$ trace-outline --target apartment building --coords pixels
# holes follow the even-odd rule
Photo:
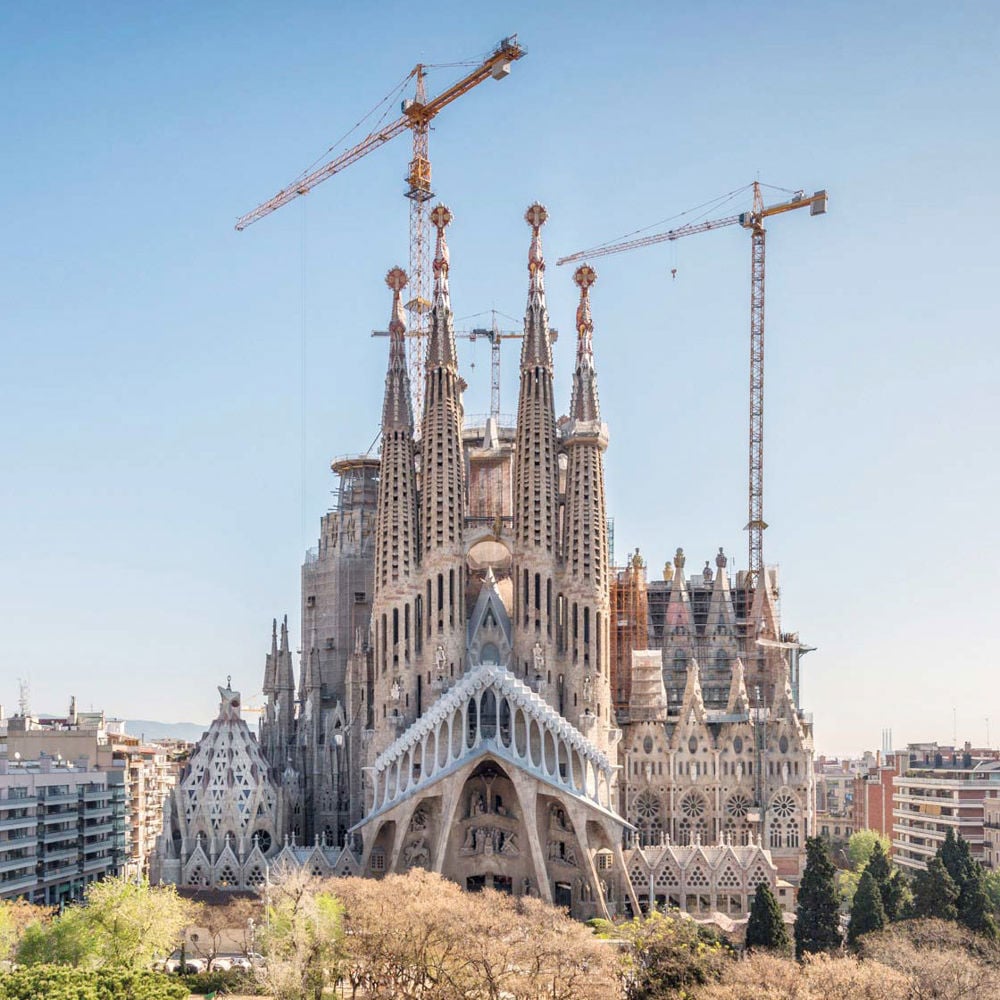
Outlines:
[[[16,750],[12,758],[0,757],[0,898],[24,897],[36,903],[54,905],[80,897],[88,883],[121,871],[125,858],[125,825],[126,793],[123,769],[100,770],[84,757],[74,760],[45,756],[25,760]]]
[[[985,809],[987,801],[1000,793],[1000,760],[994,751],[974,750],[968,742],[963,748],[943,747],[935,743],[909,744],[906,752],[895,755],[897,771],[892,780],[892,835],[894,860],[901,866],[913,870],[924,869],[943,842],[949,828],[969,843],[972,857],[988,864]]]

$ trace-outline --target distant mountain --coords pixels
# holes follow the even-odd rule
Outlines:
[[[132,735],[141,737],[147,740],[156,740],[166,738],[180,739],[190,742],[197,742],[208,728],[208,724],[202,725],[188,722],[170,723],[148,720],[130,720],[126,721],[126,732]]]

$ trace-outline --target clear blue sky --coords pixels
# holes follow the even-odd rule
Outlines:
[[[442,113],[430,138],[436,192],[452,207],[452,294],[459,317],[493,307],[519,317],[526,296],[524,207],[537,197],[549,206],[548,259],[661,220],[753,180],[831,192],[827,217],[793,213],[768,229],[765,557],[781,565],[784,622],[820,649],[804,661],[803,705],[815,712],[818,749],[841,752],[878,745],[881,727],[892,726],[896,741],[951,738],[954,706],[960,739],[1000,733],[996,646],[998,534],[997,188],[1000,7],[993,3],[383,4],[4,4],[0,11],[2,441],[0,702],[15,707],[18,676],[28,677],[35,710],[58,711],[71,696],[127,717],[208,721],[227,673],[249,697],[259,689],[272,616],[288,612],[297,635],[299,565],[329,499],[331,456],[366,449],[377,432],[386,348],[367,334],[388,320],[387,268],[407,261],[406,136],[239,235],[232,222],[312,163],[419,60],[439,64],[476,56],[515,30],[530,53],[501,85],[489,81]],[[593,302],[602,405],[612,433],[606,473],[618,555],[639,544],[654,574],[679,544],[695,567],[721,544],[744,565],[749,240],[737,227],[601,261]],[[488,349],[462,346],[470,413],[488,408]],[[570,333],[575,299],[570,272],[549,265],[551,322]],[[562,407],[568,403],[571,336],[556,348]],[[505,410],[515,408],[515,351],[505,354]],[[429,78],[432,92],[462,71],[442,69]]]

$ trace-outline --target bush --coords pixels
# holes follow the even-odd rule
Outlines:
[[[188,987],[177,979],[158,973],[111,969],[92,971],[71,968],[66,966],[39,965],[0,975],[0,1000],[73,1000],[188,1000]]]
[[[185,975],[178,978],[192,994],[205,994],[209,993],[254,995],[259,992],[255,978],[251,973],[237,969],[231,970],[217,970]]]

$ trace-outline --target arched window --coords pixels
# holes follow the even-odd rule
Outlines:
[[[633,804],[633,814],[635,824],[639,831],[641,843],[644,847],[660,842],[662,830],[661,804],[659,799],[648,790],[644,790],[638,795]]]

